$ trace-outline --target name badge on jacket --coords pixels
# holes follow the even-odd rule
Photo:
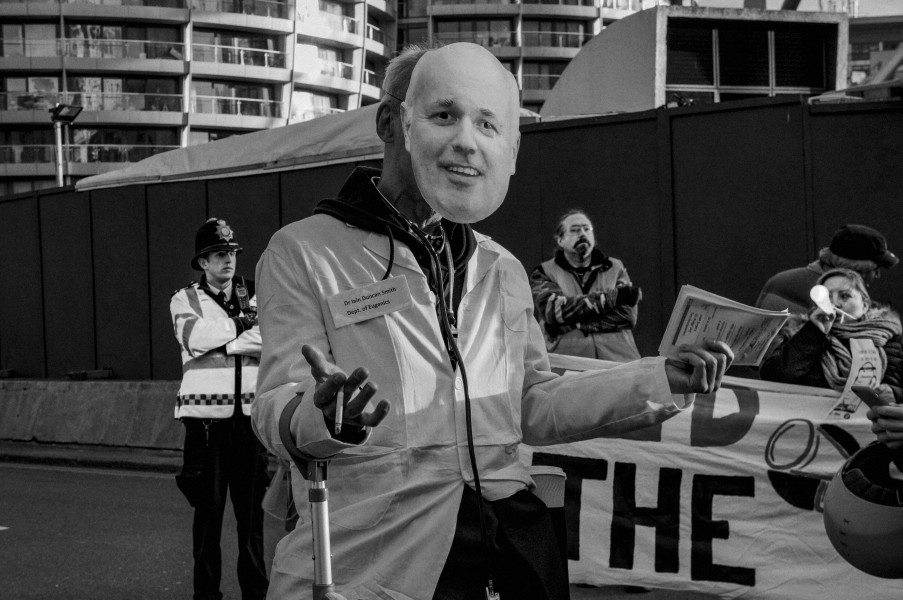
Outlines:
[[[398,275],[351,290],[337,294],[327,299],[336,329],[404,309],[411,305],[412,299],[405,275]]]

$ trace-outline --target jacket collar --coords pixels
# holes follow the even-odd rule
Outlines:
[[[612,263],[611,259],[601,252],[598,248],[594,248],[591,253],[589,271],[597,271],[604,272],[612,267]],[[576,273],[577,269],[569,263],[562,249],[558,248],[554,257],[554,261],[558,266],[567,271],[572,273]]]

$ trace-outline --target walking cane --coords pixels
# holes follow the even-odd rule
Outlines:
[[[290,434],[291,417],[303,397],[298,394],[285,407],[280,417],[279,426],[279,433],[281,441],[302,475],[310,484],[308,495],[310,507],[313,543],[314,581],[312,586],[313,600],[325,600],[327,593],[335,591],[332,579],[330,535],[328,515],[328,490],[326,486],[328,460],[310,460],[298,451]]]
[[[331,568],[331,557],[330,534],[328,515],[328,490],[326,486],[327,470],[328,461],[309,461],[306,479],[311,483],[308,493],[311,515],[313,544],[314,582],[312,586],[313,600],[325,600],[328,592],[334,591]]]

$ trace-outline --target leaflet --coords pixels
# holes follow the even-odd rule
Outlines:
[[[769,346],[789,316],[787,311],[772,311],[752,307],[689,285],[684,285],[680,291],[659,349],[660,355],[678,360],[679,347],[685,344],[701,345],[704,340],[723,341],[734,351],[734,365],[759,366]]]

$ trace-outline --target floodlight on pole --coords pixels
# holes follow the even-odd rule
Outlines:
[[[83,109],[83,106],[71,105],[57,103],[54,107],[49,109],[54,128],[55,137],[57,172],[57,185],[61,187],[65,185],[64,178],[64,168],[63,141],[62,128],[72,123]]]

